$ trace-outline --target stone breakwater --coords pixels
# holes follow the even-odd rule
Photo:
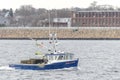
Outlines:
[[[57,33],[57,37],[60,39],[120,39],[120,29],[118,28],[53,28],[49,30],[49,28],[0,28],[0,39],[26,39],[33,38],[44,39],[48,39],[49,33],[49,32],[53,32]]]

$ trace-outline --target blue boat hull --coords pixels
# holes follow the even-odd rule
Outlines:
[[[74,60],[62,62],[55,63],[42,65],[38,64],[11,64],[8,66],[16,69],[32,70],[46,70],[57,69],[68,68],[73,67],[77,67],[78,65],[78,63],[79,59],[75,59],[77,60]]]

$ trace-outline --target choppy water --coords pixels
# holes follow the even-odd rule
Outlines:
[[[58,49],[67,51],[75,53],[75,57],[78,57],[80,61],[79,62],[79,69],[70,69],[56,70],[42,71],[24,70],[17,70],[7,67],[8,64],[13,63],[19,63],[19,61],[23,59],[27,59],[33,57],[37,57],[33,54],[38,50],[45,51],[45,49],[38,49],[35,45],[34,41],[28,40],[0,40],[0,66],[1,64],[0,71],[0,80],[120,80],[120,41],[118,40],[108,40],[110,41],[104,40],[65,40],[60,40],[60,44],[61,43],[58,47]],[[42,41],[43,43],[48,42],[46,41]],[[41,40],[38,41],[41,42]],[[45,45],[47,45],[46,43]]]

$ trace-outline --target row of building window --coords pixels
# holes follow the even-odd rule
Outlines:
[[[120,12],[79,12],[75,13],[75,16],[73,17],[120,17]]]
[[[73,12],[72,21],[72,26],[87,26],[85,27],[90,26],[100,26],[98,27],[107,26],[112,26],[110,27],[114,26],[112,27],[117,26],[119,26],[120,28],[120,12],[116,11],[113,11],[109,12],[111,11],[107,12],[109,11],[104,12],[100,11],[94,11],[96,12],[92,11],[91,12],[87,11],[82,11],[80,12]]]

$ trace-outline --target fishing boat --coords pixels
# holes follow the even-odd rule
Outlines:
[[[79,59],[78,58],[74,58],[74,54],[72,53],[60,51],[57,51],[56,48],[55,34],[52,34],[52,42],[49,43],[53,45],[53,49],[51,51],[49,48],[49,53],[43,54],[42,53],[42,57],[38,58],[34,59],[36,58],[32,58],[28,60],[20,60],[22,61],[18,64],[9,64],[9,67],[17,69],[30,70],[49,70],[56,69],[71,68],[77,68]],[[36,54],[38,54],[37,52]],[[38,43],[37,44],[38,46]]]
[[[16,69],[33,70],[45,70],[58,69],[69,68],[73,67],[77,67],[78,63],[78,59],[73,59],[72,56],[73,58],[73,54],[69,53],[57,53],[55,54],[45,54],[44,58],[42,59],[35,59],[25,60],[21,61],[21,64],[11,64],[8,66]]]

